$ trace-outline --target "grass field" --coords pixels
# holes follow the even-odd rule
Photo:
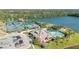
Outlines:
[[[59,39],[58,44],[57,46],[56,43],[52,41],[51,41],[46,48],[47,49],[53,49],[51,48],[56,49],[64,49],[64,48],[72,46],[79,44],[79,34],[77,33],[73,33],[75,34],[71,34],[69,38],[65,38],[65,39],[69,39],[67,40],[69,41],[63,40],[63,44],[62,42],[61,44]],[[36,45],[35,46],[36,49],[42,48],[40,46]],[[73,47],[73,48],[74,48],[75,47]]]

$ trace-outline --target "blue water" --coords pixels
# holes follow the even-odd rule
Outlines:
[[[40,22],[44,22],[53,24],[60,25],[65,27],[70,28],[77,32],[79,32],[79,18],[77,17],[56,17],[54,18],[49,18],[51,19],[46,18],[38,20]],[[23,27],[29,28],[30,27],[34,27],[34,25],[30,25],[32,24],[29,25],[27,22],[25,25],[22,23],[18,22],[14,22],[13,21],[11,22],[12,21],[8,22],[7,26],[7,30],[10,31],[14,31],[23,30],[25,28]],[[14,23],[13,25],[12,22],[13,22]],[[36,28],[36,25],[35,26]]]
[[[47,31],[51,32],[51,33],[54,38],[58,38],[56,37],[60,38],[64,37],[64,34],[58,31],[53,30],[49,30]]]
[[[15,31],[19,31],[29,28],[27,29],[37,28],[40,26],[36,24],[31,22],[32,23],[28,23],[30,22],[26,23],[14,21],[10,21],[6,23],[8,24],[6,25],[8,33],[9,32]]]
[[[38,20],[41,22],[44,22],[53,24],[60,25],[65,27],[70,28],[77,32],[79,32],[79,18],[77,17],[57,17],[53,18],[49,18],[51,19],[46,18]]]

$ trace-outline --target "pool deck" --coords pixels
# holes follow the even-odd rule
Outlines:
[[[33,47],[34,49],[36,48],[35,45],[31,44],[28,43],[29,40],[30,38],[28,37],[27,33],[26,35],[24,33],[26,33],[26,32],[28,33],[33,31],[36,30],[36,31],[41,30],[41,32],[40,33],[44,33],[44,35],[43,34],[40,34],[40,40],[42,40],[45,39],[46,36],[49,35],[46,32],[44,32],[44,30],[43,30],[44,28],[40,28],[38,29],[36,28],[36,29],[27,29],[27,30],[20,31],[20,33],[17,33],[17,32],[6,33],[6,32],[4,32],[4,31],[0,30],[0,33],[2,33],[2,35],[0,35],[0,39],[7,37],[16,36],[16,35],[19,35],[22,36],[25,42],[25,45],[21,47],[18,47],[22,49],[23,48],[24,49],[28,48],[28,49],[32,49]],[[69,42],[66,43],[68,45],[62,46],[61,44],[59,44],[58,48],[66,48],[66,47],[71,47],[72,46],[78,45],[79,43],[78,42],[79,42],[79,40],[76,37],[78,37],[79,38],[78,36],[79,36],[79,34],[78,35],[77,34],[76,35],[75,34],[72,37],[74,37],[74,39],[73,38],[70,38],[71,40],[69,40]],[[47,48],[57,48],[57,47],[54,46],[57,46],[55,44],[51,44],[49,43],[49,45],[52,45]],[[64,31],[66,32],[67,30],[64,29],[61,29],[61,31],[63,30]],[[56,35],[56,34],[53,33],[52,35]],[[16,47],[11,47],[12,49]],[[39,37],[39,36],[36,35],[36,37]],[[57,34],[57,35],[60,35],[60,34]],[[14,43],[11,43],[11,44],[14,44]],[[57,31],[60,32],[60,31]],[[28,39],[26,40],[26,39]],[[47,29],[47,28],[46,29]],[[57,32],[56,32],[57,33]],[[33,33],[34,34],[34,33]],[[75,36],[75,37],[74,36]],[[64,38],[65,39],[65,38]],[[18,48],[17,48],[18,49]]]

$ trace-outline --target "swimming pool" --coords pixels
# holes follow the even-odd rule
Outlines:
[[[6,27],[8,32],[16,31],[20,31],[26,29],[39,28],[40,26],[34,23],[26,23],[13,21],[10,21],[9,23],[8,21]]]
[[[58,31],[52,30],[48,30],[52,35],[54,38],[60,38],[64,37],[64,34]]]
[[[6,26],[7,27],[7,31],[11,32],[12,31],[16,31],[19,30],[17,31],[22,30],[24,29],[24,25],[20,22],[8,22]]]

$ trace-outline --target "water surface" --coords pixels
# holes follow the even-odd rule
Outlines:
[[[77,32],[79,32],[79,18],[77,17],[57,17],[53,18],[49,18],[51,19],[46,18],[38,20],[41,22],[44,22],[53,24],[60,25],[65,27],[70,28]]]

